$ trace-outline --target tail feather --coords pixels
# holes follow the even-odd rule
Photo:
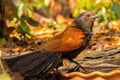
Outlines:
[[[43,73],[45,73],[49,71],[53,70],[53,68],[58,66],[60,64],[56,61],[60,61],[61,59],[61,55],[58,55],[58,58],[53,59],[56,60],[51,63],[54,65],[48,65],[50,66],[46,68],[46,71],[45,69]],[[59,54],[59,53],[58,52],[58,54]],[[52,60],[51,59],[51,61],[52,61]]]
[[[6,57],[2,57],[2,58],[12,70],[17,72],[24,76],[25,77],[32,77],[38,75],[41,77],[45,76],[47,74],[52,70],[58,66],[61,60],[61,58],[62,54],[60,53],[43,53],[39,51],[36,51],[31,53],[18,56]]]
[[[39,74],[39,76],[42,76],[43,77],[43,76],[46,76],[46,74],[48,74],[52,70],[57,67],[59,64],[61,59],[61,54],[60,53],[54,53],[49,56],[47,59],[40,64],[39,65],[30,71],[24,74],[24,76],[34,76],[38,74]],[[39,73],[40,73],[40,74]]]

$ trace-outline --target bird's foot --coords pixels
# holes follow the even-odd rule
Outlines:
[[[86,72],[88,71],[84,68],[83,68],[80,64],[76,66],[68,71],[68,73],[76,71],[80,71],[80,67],[81,68]]]
[[[80,66],[78,65],[68,71],[67,73],[74,72],[75,71],[79,71]]]
[[[84,70],[86,72],[88,71],[84,68],[77,62],[73,60],[69,60],[72,62],[76,64],[76,66],[68,71],[69,74],[69,72],[80,71],[80,68]]]

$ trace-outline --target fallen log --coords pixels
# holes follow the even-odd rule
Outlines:
[[[113,46],[115,47],[108,48],[101,51],[87,52],[85,52],[85,51],[78,56],[75,60],[76,61],[81,64],[81,66],[85,68],[87,71],[87,73],[95,71],[108,72],[113,70],[120,69],[120,46]],[[66,66],[69,66],[69,69],[73,67],[74,66],[76,66],[72,63],[70,63],[68,62]],[[79,70],[82,72],[84,72],[84,70]]]

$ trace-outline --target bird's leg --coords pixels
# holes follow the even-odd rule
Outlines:
[[[86,72],[88,72],[84,69],[86,68],[84,68],[77,62],[73,60],[68,60],[71,62],[75,63],[76,65],[76,66],[68,71],[68,73],[71,72],[75,71],[79,71],[79,68],[81,68]]]

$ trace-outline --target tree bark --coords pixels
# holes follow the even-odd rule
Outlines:
[[[86,74],[87,73],[95,71],[108,72],[113,70],[120,69],[120,46],[115,46],[101,51],[90,52],[86,52],[88,53],[83,52],[82,55],[80,55],[74,60],[81,64],[81,66],[85,68],[87,70]],[[73,68],[73,66],[75,66],[73,63],[70,63],[66,65],[71,67],[69,68]],[[86,72],[85,71],[80,68],[81,73],[82,72]]]

